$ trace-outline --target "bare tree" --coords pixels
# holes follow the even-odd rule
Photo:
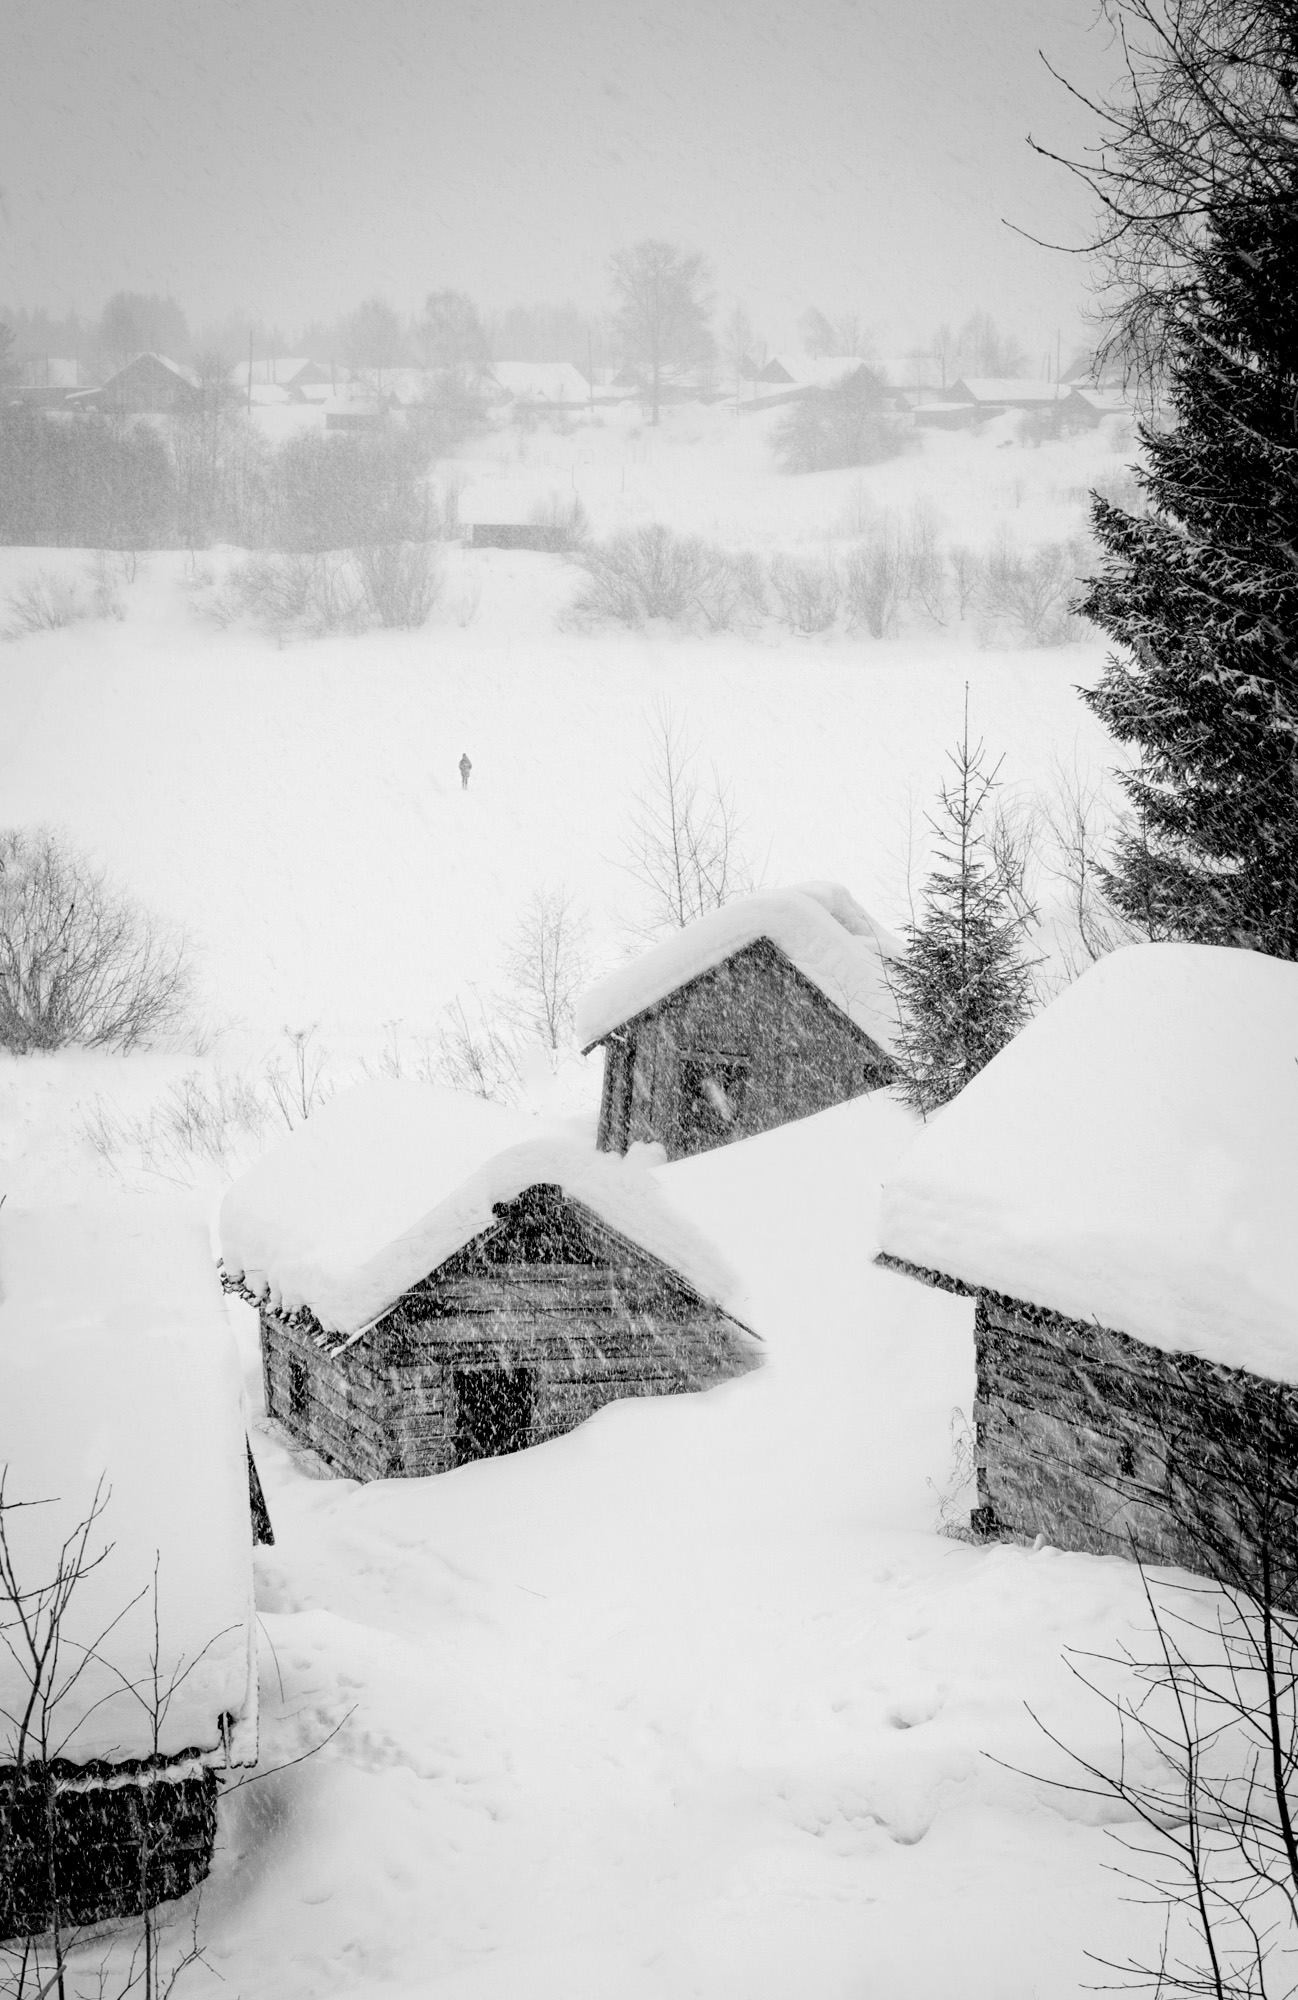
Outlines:
[[[652,714],[650,758],[643,787],[635,798],[631,832],[626,844],[626,867],[647,893],[647,908],[640,934],[655,937],[665,929],[683,928],[703,914],[755,889],[758,881],[742,850],[740,828],[732,791],[714,769],[706,782],[697,773],[697,754],[667,703],[658,703]]]
[[[21,1567],[12,1528],[21,1512],[55,1503],[18,1500],[7,1494],[0,1468],[0,1641],[14,1667],[19,1699],[15,1710],[0,1709],[5,1736],[0,1784],[0,1853],[5,1864],[0,1893],[0,1992],[8,2000],[70,2000],[74,1991],[85,1992],[83,1974],[100,2000],[121,2000],[136,1991],[146,2000],[167,2000],[184,1973],[202,1960],[196,1909],[184,1945],[166,1949],[166,1923],[153,1907],[163,1894],[162,1829],[155,1823],[147,1788],[140,1788],[135,1827],[138,1873],[132,1892],[141,1920],[139,1939],[115,1973],[112,1948],[91,1965],[74,1957],[92,1925],[68,1916],[67,1911],[96,1901],[93,1857],[78,1849],[76,1764],[68,1754],[81,1719],[69,1720],[69,1703],[84,1676],[106,1674],[142,1711],[153,1758],[158,1759],[169,1705],[209,1649],[164,1668],[157,1558],[151,1588],[152,1642],[143,1674],[129,1677],[115,1665],[106,1650],[116,1627],[150,1591],[141,1590],[88,1639],[74,1635],[72,1612],[79,1586],[112,1554],[113,1544],[99,1540],[110,1493],[101,1477],[84,1515],[63,1539],[46,1576],[32,1580]]]
[[[0,831],[0,1046],[19,1053],[77,1045],[128,1049],[145,1045],[179,1023],[189,1002],[191,986],[186,940],[111,888],[105,876],[51,832]]]
[[[746,369],[752,366],[760,366],[765,357],[765,344],[756,333],[746,308],[741,304],[736,304],[727,317],[723,327],[721,348],[726,371],[738,391]]]
[[[532,895],[518,926],[508,955],[507,968],[514,992],[514,1010],[518,1024],[554,1053],[571,1040],[577,998],[587,981],[589,968],[586,948],[589,922],[566,887],[540,889]]]
[[[1149,935],[1114,907],[1105,887],[1116,817],[1105,805],[1100,782],[1058,765],[1053,790],[1041,810],[1052,851],[1049,871],[1065,893],[1064,929],[1060,942],[1061,959],[1069,978],[1076,978],[1086,966],[1123,944],[1137,941]]]
[[[670,372],[704,366],[714,360],[715,344],[709,326],[711,306],[707,267],[702,256],[655,239],[647,239],[613,256],[611,268],[615,302],[615,326],[625,360],[643,372],[650,398],[653,424],[658,425],[663,384]]]
[[[1097,225],[1090,241],[1076,248],[1100,265],[1100,308],[1107,330],[1097,361],[1117,365],[1146,393],[1153,393],[1165,367],[1169,336],[1199,285],[1197,254],[1212,220],[1242,204],[1288,202],[1298,122],[1298,22],[1290,0],[1101,0],[1101,9],[1122,51],[1126,77],[1111,99],[1091,99],[1060,76],[1059,80],[1098,120],[1100,136],[1081,158],[1067,158],[1031,141],[1038,153],[1063,165],[1089,188],[1097,203]]]
[[[1130,1550],[1139,1562],[1149,1622],[1146,1643],[1067,1659],[1078,1680],[1113,1711],[1117,1741],[1109,1761],[1079,1754],[1034,1716],[1080,1775],[1067,1789],[1121,1805],[1136,1830],[1115,1829],[1112,1836],[1126,1852],[1119,1872],[1136,1886],[1136,1899],[1162,1907],[1162,1933],[1152,1953],[1119,1961],[1092,1954],[1131,1991],[1147,1991],[1164,2000],[1287,2000],[1298,1991],[1298,1487],[1293,1446],[1294,1391],[1244,1376],[1225,1393],[1205,1379],[1128,1459],[1135,1469],[1108,1482],[1130,1521]],[[1144,1564],[1176,1560],[1209,1579],[1196,1585],[1153,1580]]]

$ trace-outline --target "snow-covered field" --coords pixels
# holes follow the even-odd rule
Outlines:
[[[1081,1751],[1107,1756],[1110,1716],[1068,1674],[1064,1647],[1112,1649],[1140,1618],[1139,1578],[1123,1564],[1042,1549],[977,1548],[938,1532],[967,1506],[955,1450],[972,1394],[971,1306],[872,1266],[878,1191],[912,1132],[911,1115],[883,1095],[657,1173],[662,1189],[740,1274],[739,1313],[766,1341],[766,1367],[704,1396],[617,1405],[556,1443],[431,1480],[357,1485],[325,1478],[262,1423],[253,1315],[234,1303],[276,1546],[258,1553],[265,1777],[229,1798],[202,1921],[212,1973],[189,1973],[184,1991],[273,2000],[320,1995],[703,2000],[1063,2000],[1096,1976],[1085,1951],[1120,1957],[1149,1918],[1123,1901],[1099,1807],[1021,1773],[1066,1773],[1025,1705]],[[0,1166],[5,1184],[50,1200],[123,1175],[142,1188],[184,1181],[209,1209],[226,1175],[219,1161],[173,1157],[150,1173],[103,1136],[196,1070],[210,1082],[314,1024],[321,1046],[376,1060],[393,1033],[428,1035],[450,999],[490,989],[529,894],[562,883],[590,908],[597,967],[617,963],[633,893],[621,856],[660,698],[733,789],[767,882],[838,878],[887,926],[906,922],[908,858],[969,697],[972,726],[1004,760],[1008,786],[1044,790],[1056,763],[1099,774],[1109,749],[1074,692],[1098,671],[1099,646],[988,651],[971,631],[919,630],[893,642],[575,630],[561,621],[575,574],[551,557],[452,550],[440,608],[423,631],[284,644],[198,615],[227,557],[153,556],[119,589],[123,614],[0,646],[2,821],[59,825],[136,894],[189,928],[202,971],[205,1047],[124,1058],[81,1054],[0,1062]],[[1034,450],[952,436],[877,472],[785,480],[771,471],[760,420],[682,412],[660,438],[605,429],[524,440],[522,470],[580,495],[597,532],[656,518],[741,546],[816,552],[849,539],[870,509],[932,505],[949,540],[1064,539],[1082,527],[1081,489],[1120,464],[1102,437]],[[84,571],[76,552],[0,550],[0,597],[33,570]],[[484,444],[465,476],[519,475],[520,447],[504,435]],[[570,1113],[594,1101],[593,1067],[566,1100]]]

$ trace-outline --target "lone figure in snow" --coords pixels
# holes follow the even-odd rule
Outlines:
[[[472,764],[467,752],[463,752],[458,764],[463,789],[468,789]]]

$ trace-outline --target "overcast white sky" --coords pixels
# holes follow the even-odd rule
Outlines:
[[[1028,151],[1027,132],[1067,151],[1096,135],[1042,65],[1039,49],[1082,86],[1103,88],[1116,57],[1092,0],[306,0],[5,0],[0,99],[0,302],[96,313],[117,288],[174,294],[194,323],[243,307],[292,329],[381,292],[404,313],[444,285],[466,290],[488,309],[539,299],[603,307],[609,252],[651,234],[703,251],[712,262],[720,308],[741,299],[773,346],[787,345],[805,306],[861,312],[888,351],[984,305],[1037,354],[1079,334],[1086,274],[1081,261],[1035,249],[1004,225],[1076,240],[1085,231],[1086,202],[1065,174]]]

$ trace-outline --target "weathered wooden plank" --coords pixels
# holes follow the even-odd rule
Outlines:
[[[1130,1554],[1219,1574],[1256,1564],[1264,1537],[1288,1565],[1298,1523],[1298,1391],[1193,1356],[1167,1353],[1108,1328],[1087,1325],[999,1295],[982,1294],[976,1312],[977,1396],[976,1413],[980,1500],[1011,1533],[1044,1534],[1064,1547]]]

